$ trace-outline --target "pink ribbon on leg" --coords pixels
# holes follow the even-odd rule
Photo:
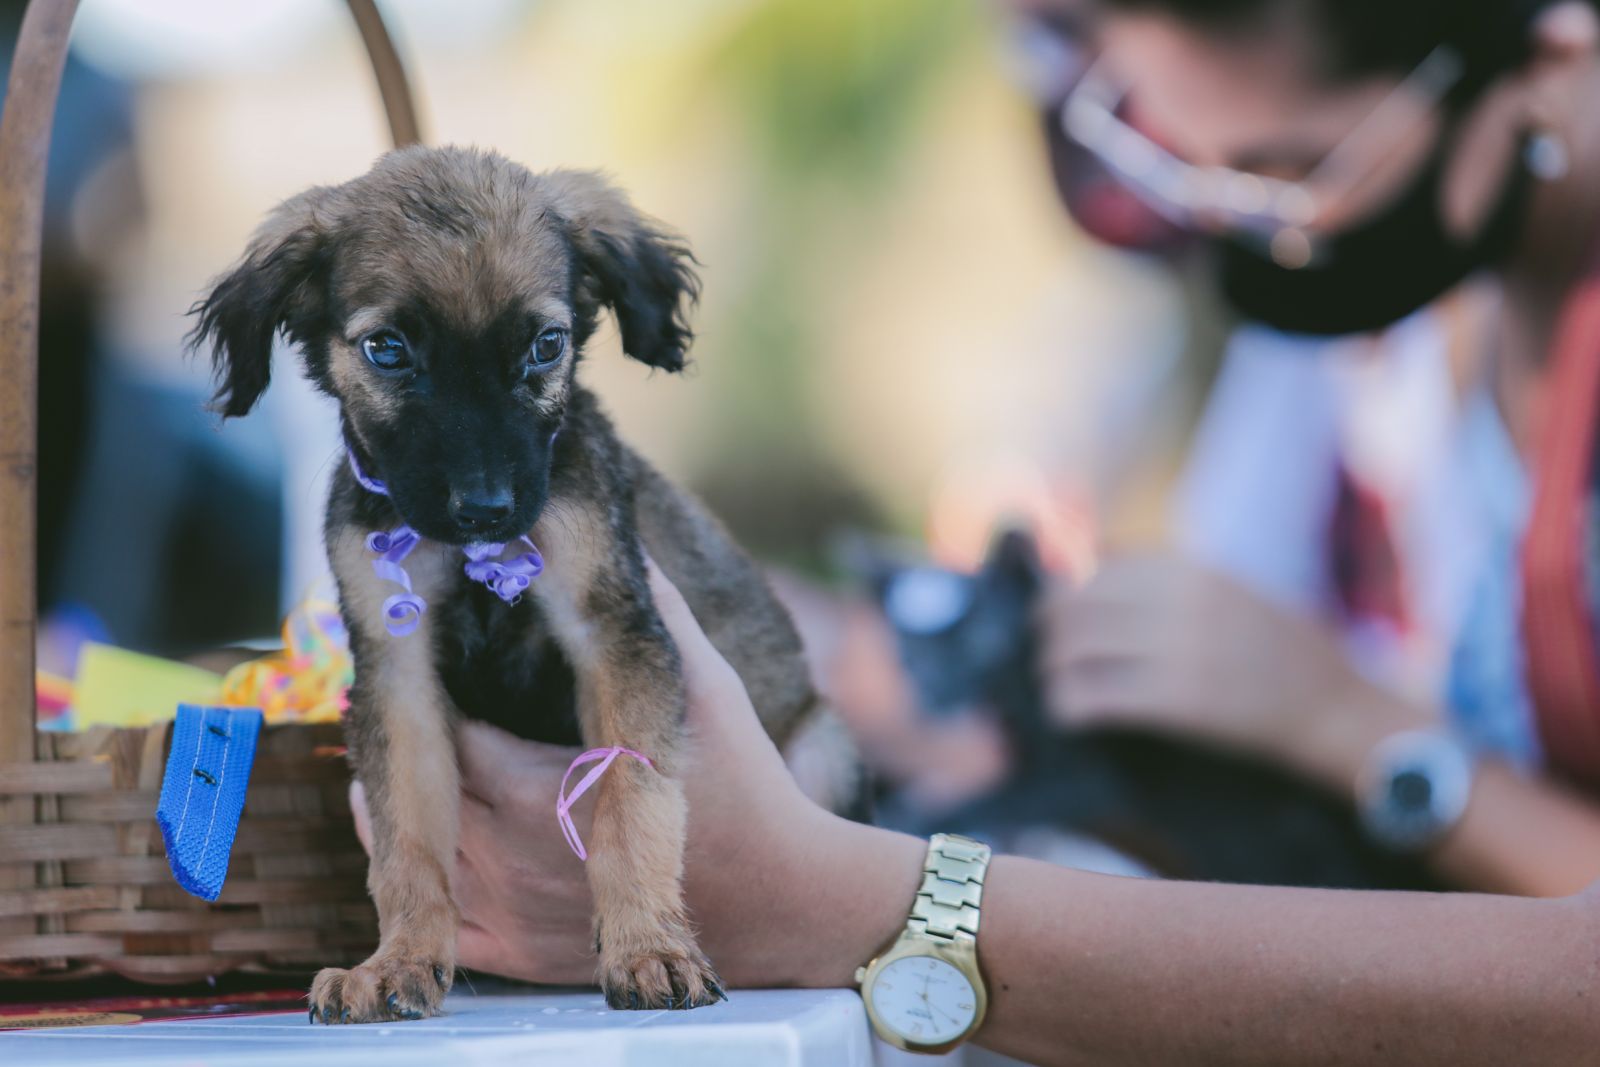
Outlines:
[[[556,808],[557,820],[568,843],[580,860],[586,861],[587,854],[570,814],[570,809],[585,792],[593,786],[619,756],[627,755],[654,769],[652,761],[641,753],[622,746],[612,746],[592,749],[581,754],[572,761],[563,777],[558,794]],[[567,784],[573,773],[581,766],[596,761],[600,762],[580,779],[569,795],[566,790]]]

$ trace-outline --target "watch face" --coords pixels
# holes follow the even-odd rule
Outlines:
[[[971,983],[958,968],[939,958],[918,956],[898,959],[884,967],[877,975],[871,990],[873,1008],[880,1022],[898,1033],[907,1041],[936,1046],[964,1035],[976,1017],[977,996]]]

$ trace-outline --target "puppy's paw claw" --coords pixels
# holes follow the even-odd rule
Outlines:
[[[352,969],[327,968],[316,977],[311,990],[311,1011],[313,1022],[319,1017],[324,1025],[417,1020],[436,1014],[450,985],[451,969],[433,961],[383,957],[375,957]]]
[[[391,993],[388,997],[386,1003],[391,1015],[402,1020],[414,1020],[423,1018],[422,1011],[409,1005],[401,1005],[399,993]]]
[[[619,962],[602,961],[600,982],[609,1006],[615,1009],[640,1010],[680,1010],[710,1005],[718,999],[726,999],[717,976],[691,941],[684,946],[662,949]]]

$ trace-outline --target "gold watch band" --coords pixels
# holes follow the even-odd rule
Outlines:
[[[913,933],[952,942],[974,943],[978,931],[983,883],[991,856],[990,847],[972,839],[952,834],[934,834],[931,839],[924,865],[924,876],[913,905],[906,928]]]

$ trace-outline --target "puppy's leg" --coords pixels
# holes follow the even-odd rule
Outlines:
[[[599,982],[612,1008],[689,1008],[711,1003],[722,994],[720,982],[697,945],[686,916],[681,889],[687,806],[676,774],[686,701],[678,654],[654,606],[639,549],[597,514],[569,505],[541,537],[551,564],[540,581],[539,593],[578,676],[580,724],[587,744],[598,747],[624,746],[649,756],[653,767],[621,755],[600,780],[588,850],[588,875],[594,899]]]
[[[685,914],[681,888],[687,812],[682,788],[675,776],[684,696],[671,642],[633,637],[609,651],[606,663],[585,679],[580,697],[586,737],[597,746],[622,745],[650,755],[654,768],[620,757],[600,783],[593,824],[588,876],[595,901],[595,933],[599,954],[599,981],[612,1007],[687,1008],[711,1003],[720,992],[718,980],[696,943]],[[635,623],[661,625],[641,613]]]
[[[453,713],[434,666],[428,615],[414,633],[396,638],[385,632],[378,614],[385,592],[373,576],[358,533],[330,540],[330,555],[338,575],[357,668],[345,729],[367,799],[372,829],[372,853],[367,884],[379,915],[380,945],[370,959],[350,970],[327,968],[315,978],[310,997],[312,1017],[328,1024],[423,1018],[436,1012],[453,981],[458,915],[447,884],[456,849],[459,785],[451,729]],[[423,545],[407,564],[416,583],[440,569],[428,556],[435,546]]]

